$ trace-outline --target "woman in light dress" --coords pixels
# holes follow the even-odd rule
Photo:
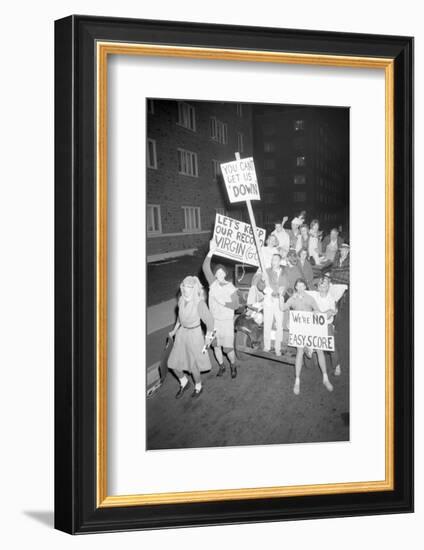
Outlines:
[[[178,318],[173,330],[169,334],[171,338],[175,337],[174,345],[168,360],[168,367],[173,370],[179,381],[180,387],[176,395],[177,399],[181,398],[190,386],[190,381],[186,374],[190,374],[194,381],[194,390],[191,397],[197,398],[202,393],[203,389],[200,373],[212,370],[209,356],[204,346],[210,343],[213,337],[214,320],[205,302],[203,288],[197,276],[187,276],[180,285],[181,293],[178,303]],[[201,320],[207,327],[206,340],[203,334],[201,326]]]

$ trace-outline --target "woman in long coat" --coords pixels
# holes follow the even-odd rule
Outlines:
[[[195,385],[192,397],[198,397],[203,391],[200,373],[210,371],[211,367],[210,357],[204,347],[211,342],[213,336],[214,320],[204,300],[203,288],[197,276],[187,276],[180,285],[181,296],[178,302],[178,318],[174,329],[169,333],[170,337],[175,337],[174,345],[168,360],[168,367],[173,370],[180,383],[180,388],[176,395],[177,400],[184,394],[190,385],[189,379],[185,373],[189,373],[193,378]],[[201,320],[206,325],[207,331],[206,338],[202,335]]]

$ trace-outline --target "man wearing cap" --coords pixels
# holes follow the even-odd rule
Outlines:
[[[329,262],[334,262],[337,253],[343,243],[343,241],[339,234],[338,228],[335,227],[331,229],[330,234],[323,239],[322,246],[323,253]]]
[[[203,263],[202,269],[209,285],[209,308],[214,319],[214,328],[216,331],[216,339],[212,344],[219,367],[217,376],[222,376],[225,372],[223,352],[226,354],[230,363],[231,373],[231,378],[236,378],[237,374],[237,369],[234,350],[234,312],[239,306],[239,301],[237,289],[230,281],[226,280],[227,274],[227,270],[225,266],[221,264],[217,264],[212,273],[211,266],[211,259],[217,246],[213,238],[210,242],[210,249]]]
[[[338,282],[342,283],[349,284],[349,279],[350,263],[349,254],[350,248],[347,243],[342,243],[336,255],[332,268],[331,272],[332,278]]]

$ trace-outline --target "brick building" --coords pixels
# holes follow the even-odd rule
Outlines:
[[[149,262],[194,253],[199,247],[206,246],[211,237],[216,212],[225,213],[232,217],[245,219],[244,206],[228,203],[225,186],[220,175],[220,163],[234,160],[234,154],[237,150],[243,158],[253,154],[252,117],[252,107],[246,104],[217,102],[158,100],[154,99],[147,102],[147,192],[147,253]]]
[[[267,212],[266,224],[287,215],[292,216],[303,210],[307,211],[307,220],[318,218],[323,228],[327,229],[340,224],[348,228],[349,212],[349,110],[344,108],[307,107],[297,106],[264,106],[256,105],[254,112],[254,158],[262,195],[267,202],[273,205]]]

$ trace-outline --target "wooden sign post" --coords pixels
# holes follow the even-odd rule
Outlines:
[[[257,252],[260,267],[265,279],[266,285],[269,287],[268,278],[262,253],[262,250],[258,236],[255,218],[251,203],[251,199],[260,200],[259,188],[254,165],[253,158],[240,159],[240,155],[237,151],[235,154],[236,161],[227,163],[221,164],[221,170],[227,189],[230,202],[238,202],[245,201],[248,209],[249,217]]]

